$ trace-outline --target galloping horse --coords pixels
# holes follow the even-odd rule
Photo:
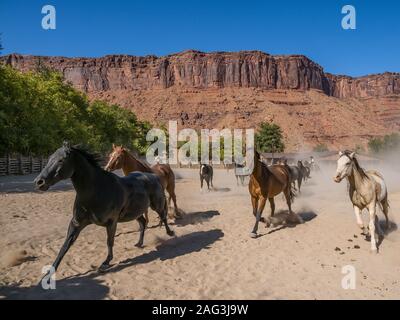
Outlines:
[[[284,165],[288,167],[289,169],[290,175],[290,179],[293,185],[294,189],[296,189],[296,180],[297,182],[298,189],[300,193],[300,191],[303,178],[303,172],[299,166],[289,165],[287,163],[287,159],[281,159],[279,162],[280,165]]]
[[[310,176],[310,171],[311,171],[309,167],[304,165],[302,161],[300,160],[298,160],[298,166],[301,172],[302,172],[302,176],[305,183],[308,179],[312,178]],[[308,164],[307,160],[306,163]]]
[[[375,235],[375,225],[380,236],[384,236],[380,227],[378,218],[376,214],[376,205],[379,204],[386,218],[386,228],[389,228],[388,211],[389,206],[387,188],[382,175],[378,172],[374,170],[366,171],[360,166],[354,152],[347,151],[339,152],[339,158],[337,162],[337,168],[334,181],[339,183],[346,177],[350,185],[349,190],[349,195],[352,202],[358,225],[364,230],[364,226],[361,217],[361,211],[367,207],[370,216],[369,221],[369,229],[371,236],[371,252],[377,252],[377,245]]]
[[[145,163],[139,160],[130,153],[122,146],[115,146],[113,143],[113,150],[109,156],[109,160],[105,168],[106,171],[113,171],[121,168],[125,176],[132,172],[136,171],[152,173],[156,174],[159,178],[164,189],[168,192],[169,196],[168,203],[170,204],[172,198],[174,205],[174,214],[175,218],[182,216],[177,205],[175,190],[175,176],[173,171],[168,164],[156,164],[151,167]],[[148,217],[146,211],[145,216],[148,223]]]
[[[249,188],[249,192],[250,192],[254,216],[257,218],[253,229],[250,235],[253,239],[257,237],[258,224],[262,219],[262,215],[267,199],[269,200],[271,209],[271,216],[265,221],[268,228],[270,222],[270,218],[275,214],[275,206],[274,197],[283,192],[289,209],[289,214],[295,216],[298,222],[302,223],[302,219],[293,212],[292,213],[291,204],[294,198],[294,193],[291,182],[289,169],[287,165],[274,165],[268,166],[261,162],[259,153],[254,150],[254,168],[250,177]]]
[[[103,170],[98,163],[98,158],[80,147],[72,147],[66,143],[53,153],[45,167],[33,182],[40,191],[46,191],[51,186],[62,180],[70,178],[76,191],[76,196],[73,209],[73,216],[70,222],[66,239],[52,266],[56,271],[64,256],[86,226],[93,224],[107,228],[107,238],[108,254],[106,259],[100,267],[101,272],[107,269],[113,257],[113,249],[114,239],[118,222],[124,222],[138,220],[140,227],[140,237],[136,246],[141,247],[143,243],[145,228],[143,213],[150,207],[157,212],[166,229],[168,235],[173,237],[174,233],[169,227],[167,221],[167,205],[163,189],[157,176],[149,173],[136,172],[122,178]]]

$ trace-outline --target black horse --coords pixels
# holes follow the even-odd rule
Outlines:
[[[213,188],[213,168],[211,165],[205,164],[200,164],[200,173],[201,191],[203,187],[203,180],[205,180],[207,184],[208,190],[210,190],[210,183],[212,188]]]
[[[84,149],[76,146],[72,147],[67,142],[50,157],[46,166],[34,181],[39,190],[46,191],[51,186],[62,180],[71,178],[73,184],[77,194],[74,202],[73,215],[69,225],[66,239],[59,253],[52,266],[56,271],[62,259],[83,229],[90,224],[94,224],[105,227],[107,231],[107,238],[108,254],[106,259],[99,268],[100,272],[106,270],[113,257],[113,249],[114,239],[118,222],[137,220],[140,225],[140,236],[137,246],[142,248],[146,221],[142,214],[150,207],[159,214],[161,220],[164,224],[168,235],[173,237],[174,233],[169,227],[167,221],[167,205],[163,189],[157,176],[150,173],[134,172],[125,177],[119,177],[112,173],[103,170],[99,165],[97,156],[90,153]]]

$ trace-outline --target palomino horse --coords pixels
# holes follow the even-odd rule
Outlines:
[[[294,198],[294,193],[291,182],[289,169],[287,165],[274,165],[268,166],[261,162],[259,153],[254,150],[254,166],[253,171],[250,177],[249,188],[253,209],[253,213],[256,218],[256,221],[253,229],[250,235],[253,239],[257,237],[258,224],[262,219],[262,215],[267,199],[269,200],[271,209],[271,218],[275,212],[275,206],[274,197],[283,192],[289,209],[289,214],[295,216],[298,222],[302,224],[302,219],[293,212],[292,213],[291,204]],[[270,218],[269,218],[265,221],[268,228],[270,222]]]
[[[140,227],[140,237],[136,246],[141,247],[143,243],[145,224],[143,213],[150,207],[157,212],[165,226],[168,235],[173,236],[174,232],[170,230],[167,221],[167,205],[163,189],[157,177],[153,174],[136,172],[122,178],[103,170],[99,165],[97,157],[78,147],[71,147],[66,143],[49,158],[48,163],[34,181],[37,188],[42,191],[46,191],[51,186],[62,180],[70,178],[76,191],[76,196],[73,209],[73,216],[70,222],[65,242],[59,252],[52,266],[56,270],[64,256],[86,226],[93,224],[107,228],[107,238],[108,254],[106,259],[100,267],[101,271],[107,270],[113,257],[113,249],[114,239],[118,222],[124,222],[138,220]]]
[[[380,227],[378,218],[376,214],[376,205],[379,204],[386,218],[386,228],[389,228],[388,211],[389,206],[387,188],[382,175],[378,172],[374,170],[366,171],[362,168],[360,166],[354,152],[348,151],[339,152],[339,158],[337,162],[337,169],[334,181],[339,183],[346,177],[350,185],[349,190],[350,201],[352,201],[358,225],[364,230],[364,226],[361,217],[361,211],[367,207],[370,216],[369,221],[369,229],[371,237],[371,252],[377,252],[377,245],[375,235],[375,226],[380,236],[384,236]]]
[[[145,163],[137,159],[122,146],[115,146],[113,143],[113,149],[109,157],[109,160],[104,170],[113,171],[121,168],[125,175],[127,175],[134,171],[147,172],[156,174],[159,178],[164,189],[168,192],[169,196],[168,203],[170,204],[172,198],[174,204],[174,208],[175,218],[181,215],[177,206],[176,196],[175,191],[175,176],[173,171],[168,164],[156,164],[151,167]],[[146,221],[148,221],[147,211],[145,214]]]

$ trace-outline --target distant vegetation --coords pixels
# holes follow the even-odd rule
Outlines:
[[[272,153],[277,152],[283,152],[285,148],[283,140],[283,136],[281,128],[276,124],[266,123],[261,123],[259,131],[255,135],[255,144],[258,151],[263,152],[268,152]]]
[[[0,154],[11,153],[33,154],[40,155],[49,154],[62,145],[62,140],[68,140],[74,144],[82,143],[99,152],[104,152],[110,149],[112,143],[123,144],[130,148],[136,148],[140,153],[144,152],[148,144],[145,140],[146,133],[150,128],[149,124],[138,120],[133,113],[116,105],[110,105],[105,102],[99,101],[89,102],[88,97],[64,82],[61,74],[39,66],[35,72],[25,73],[20,72],[8,66],[0,66]]]
[[[376,137],[371,139],[368,143],[368,147],[370,152],[374,154],[387,153],[389,153],[400,150],[400,134],[398,133],[393,133],[389,135],[386,135],[382,138]]]
[[[317,145],[313,148],[314,153],[315,152],[324,152],[329,151],[329,150],[326,144],[321,143]]]

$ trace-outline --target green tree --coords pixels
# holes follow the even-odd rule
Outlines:
[[[263,152],[284,152],[285,146],[283,140],[283,136],[281,128],[277,124],[273,124],[262,122],[259,130],[255,136],[255,144],[258,151]]]
[[[110,105],[105,102],[99,101],[90,102],[86,96],[65,82],[61,74],[50,70],[45,65],[34,72],[22,73],[8,66],[0,66],[0,154],[16,152],[26,154],[49,154],[61,145],[63,140],[68,140],[74,144],[86,144],[94,150],[100,152],[104,152],[110,149],[112,143],[123,144],[131,148],[135,148],[142,154],[149,143],[145,140],[146,134],[150,127],[148,123],[139,121],[133,113],[116,105]]]
[[[391,133],[393,134],[386,135],[382,138],[376,137],[370,139],[368,143],[368,148],[372,153],[377,154],[384,152],[390,152],[395,150],[399,150],[400,146],[400,134],[398,133]]]

